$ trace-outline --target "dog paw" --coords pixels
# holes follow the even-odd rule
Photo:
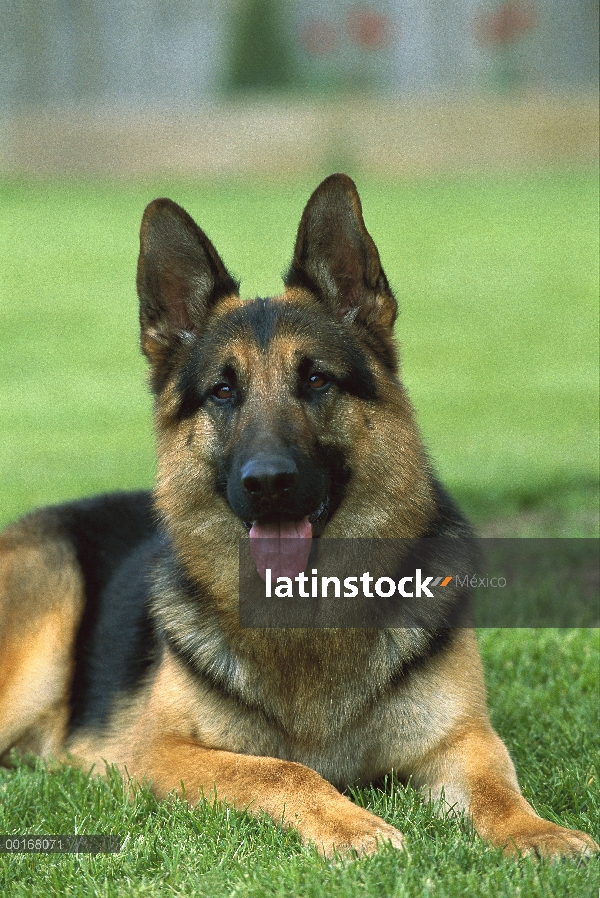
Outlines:
[[[328,858],[337,855],[372,855],[387,844],[398,850],[405,849],[405,838],[401,832],[375,815],[363,809],[356,809],[359,813],[353,814],[350,819],[346,815],[325,829],[322,825],[314,828],[312,832],[303,832],[304,838],[314,843],[321,854]]]
[[[355,853],[359,856],[372,855],[387,844],[398,850],[405,850],[405,838],[401,832],[383,821],[379,820],[376,826],[368,827],[368,831],[353,833],[350,839],[341,845],[337,844],[333,847],[340,853]]]
[[[533,856],[549,859],[570,858],[568,857],[586,859],[600,851],[599,847],[591,837],[582,831],[571,830],[544,821],[544,826],[534,830],[517,834],[513,836],[505,847],[505,854],[516,856]]]

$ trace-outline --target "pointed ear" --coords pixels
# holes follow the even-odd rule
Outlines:
[[[212,309],[222,297],[238,293],[238,283],[230,276],[211,242],[185,211],[170,199],[156,199],[147,206],[143,216],[140,234],[140,249],[137,272],[137,287],[140,304],[141,345],[144,352],[157,371],[165,366],[176,347],[202,330]]]
[[[364,224],[360,199],[354,182],[344,174],[334,174],[324,180],[311,196],[305,209],[299,227],[292,264],[285,280],[286,287],[305,287],[312,291],[341,318],[362,323],[369,327],[391,331],[397,312],[397,304],[383,271],[377,249]]]

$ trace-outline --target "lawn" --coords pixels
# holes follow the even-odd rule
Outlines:
[[[401,305],[398,333],[402,348],[403,371],[426,443],[446,484],[483,531],[510,535],[597,536],[598,187],[595,171],[388,183],[358,177],[366,221]],[[230,270],[242,279],[243,296],[275,294],[291,255],[296,227],[314,181],[202,184],[156,182],[143,184],[13,182],[1,185],[0,402],[0,521],[5,522],[38,505],[105,490],[151,485],[153,473],[151,410],[138,343],[134,282],[139,222],[144,204],[157,195],[168,195],[186,207],[215,243]],[[116,832],[126,840],[119,856],[23,856],[0,859],[0,888],[5,894],[318,896],[593,895],[600,882],[598,863],[556,865],[508,862],[474,838],[465,825],[441,820],[412,792],[394,784],[356,795],[408,834],[410,858],[390,852],[345,865],[322,862],[291,833],[281,833],[274,825],[208,805],[191,813],[181,802],[159,806],[145,790],[129,806],[116,779],[105,784],[69,770],[58,775],[25,763],[17,772],[0,771],[0,833]],[[494,724],[510,746],[526,796],[549,818],[599,835],[598,707],[600,697],[598,631],[503,631],[480,632]]]

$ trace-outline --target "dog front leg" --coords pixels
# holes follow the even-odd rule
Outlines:
[[[506,854],[524,855],[533,854],[541,857],[588,856],[599,849],[593,839],[584,832],[567,829],[539,817],[529,803],[521,795],[513,765],[505,746],[486,721],[476,721],[462,729],[429,754],[415,772],[414,785],[430,791],[432,797],[437,798],[443,794],[446,801],[456,810],[463,810],[468,813],[478,834],[496,846],[504,847]]]
[[[314,842],[321,853],[329,857],[334,851],[347,852],[354,850],[359,854],[373,854],[381,842],[388,841],[396,848],[403,848],[404,838],[400,832],[372,813],[357,806],[314,771],[301,764],[268,757],[260,757],[207,748],[177,735],[159,737],[136,758],[128,773],[142,774],[150,780],[153,792],[161,799],[174,792],[185,795],[192,804],[203,795],[209,798],[214,795],[220,800],[236,808],[256,813],[264,811],[280,825],[296,828],[303,842]]]

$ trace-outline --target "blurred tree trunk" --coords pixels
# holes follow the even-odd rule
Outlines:
[[[104,86],[104,79],[105,75],[102,54],[102,31],[98,19],[98,7],[103,5],[91,0],[67,0],[67,7],[73,35],[74,55],[73,90],[74,99],[85,99],[102,93]]]
[[[290,47],[291,37],[285,19],[287,4],[276,0],[242,0],[237,7],[237,14],[231,25],[231,46],[229,63],[225,78],[227,88],[234,91],[245,91],[268,90],[286,88],[293,82],[292,61],[294,57]]]

